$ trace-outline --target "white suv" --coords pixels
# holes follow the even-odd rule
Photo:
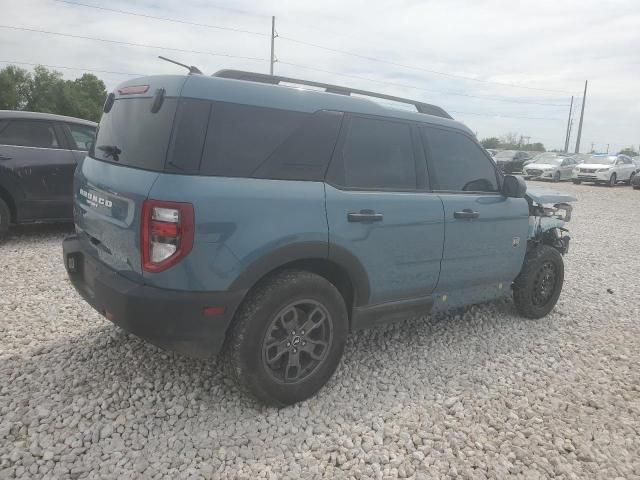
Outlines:
[[[620,181],[630,182],[632,178],[636,173],[637,168],[631,158],[625,155],[592,155],[573,169],[572,178],[573,183],[578,184],[584,181],[599,183],[606,183],[610,186],[615,186],[616,183]]]

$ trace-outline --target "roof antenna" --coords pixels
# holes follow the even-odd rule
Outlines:
[[[158,58],[159,58],[166,61],[183,67],[188,69],[189,70],[189,74],[202,74],[202,72],[195,66],[189,66],[185,64],[179,62],[165,57],[163,56],[158,56]]]

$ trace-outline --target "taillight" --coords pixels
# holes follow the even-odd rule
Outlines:
[[[146,200],[143,205],[142,212],[142,225],[141,242],[143,270],[150,272],[160,272],[168,269],[190,253],[193,246],[194,234],[194,211],[191,203],[167,202],[155,200]]]

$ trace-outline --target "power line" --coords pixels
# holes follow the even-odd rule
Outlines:
[[[72,38],[89,40],[131,46],[156,49],[200,54],[207,55],[241,59],[259,61],[269,61],[263,58],[242,56],[220,53],[185,49],[181,49],[170,47],[141,44],[105,39],[95,37],[91,37],[55,32],[28,28],[3,25],[0,25],[0,28],[10,29],[14,30],[25,31],[54,35]]]
[[[67,4],[86,7],[122,14],[152,19],[177,23],[208,28],[231,31],[261,36],[269,36],[269,34],[254,31],[208,24],[198,23],[182,20],[139,13],[128,11],[110,8],[66,0],[52,0],[54,1]]]
[[[9,65],[14,64],[19,65],[42,66],[51,68],[55,68],[81,71],[99,73],[103,73],[120,75],[133,76],[142,76],[145,74],[136,73],[111,71],[105,70],[74,67],[55,65],[39,63],[20,62],[16,61],[4,60],[0,60],[0,63]]]
[[[287,36],[279,35],[279,39],[324,50],[360,58],[371,61],[414,70],[427,72],[431,74],[488,84],[492,84],[509,87],[565,94],[572,94],[570,92],[559,90],[546,89],[521,85],[487,80],[455,74],[426,69],[419,67],[404,64],[377,58],[353,52],[327,47],[317,44],[296,39]]]
[[[321,69],[284,61],[278,60],[279,63],[296,67],[335,75],[363,80],[383,84],[418,90],[430,93],[481,99],[503,102],[507,103],[528,104],[541,106],[564,107],[569,106],[565,104],[553,104],[503,98],[498,97],[467,94],[458,92],[438,91],[427,89],[412,85],[394,82],[379,80],[366,77]]]

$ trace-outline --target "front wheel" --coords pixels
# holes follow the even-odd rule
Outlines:
[[[617,181],[617,177],[616,173],[613,173],[610,178],[608,184],[609,187],[613,187],[616,185]]]
[[[234,324],[227,338],[224,353],[228,370],[243,388],[264,404],[281,407],[301,401],[315,394],[330,378],[339,364],[343,352],[348,330],[348,315],[343,297],[335,286],[322,277],[308,271],[286,270],[264,280],[248,296],[240,307],[234,319]]]
[[[555,183],[560,182],[561,176],[560,172],[558,171],[556,171],[553,176],[552,181]]]
[[[564,266],[561,254],[553,247],[546,245],[539,245],[530,250],[525,257],[524,263],[521,271],[514,283],[513,290],[514,302],[519,313],[524,317],[536,319],[546,316],[554,307],[561,293],[564,277]]]
[[[628,185],[632,185],[633,180],[636,174],[636,172],[632,172],[634,173],[631,173],[629,180],[626,182]]]

